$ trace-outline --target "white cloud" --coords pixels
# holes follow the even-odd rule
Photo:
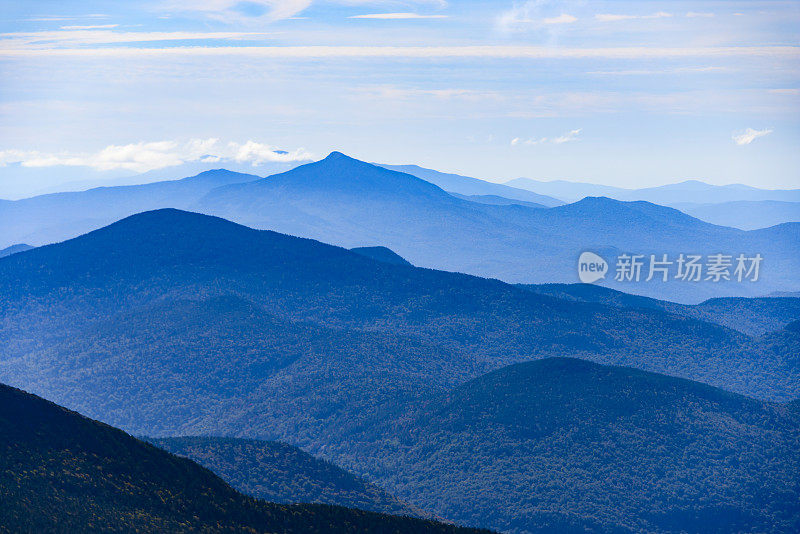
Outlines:
[[[173,166],[192,161],[215,162],[234,161],[238,163],[250,163],[254,166],[268,162],[283,162],[306,161],[312,159],[312,155],[303,149],[288,151],[280,150],[271,145],[260,143],[251,140],[242,144],[234,142],[220,144],[217,138],[194,139],[181,143],[174,141],[142,142],[123,145],[110,145],[95,153],[44,153],[36,151],[6,150],[0,151],[0,166],[15,163],[27,167],[84,166],[103,171],[122,169],[137,172],[143,172]]]
[[[579,140],[579,135],[582,129],[573,129],[560,136],[553,138],[544,137],[538,138],[530,138],[525,140],[519,137],[512,139],[511,146],[517,146],[521,144],[528,145],[553,144],[561,144]]]
[[[596,14],[595,19],[602,22],[613,22],[626,20],[647,19],[653,19],[668,18],[673,16],[672,14],[661,11],[648,15],[640,15],[618,14]]]
[[[583,129],[574,129],[561,136],[557,137],[551,141],[555,144],[560,144],[574,141],[578,140],[578,136]]]
[[[734,133],[732,136],[733,141],[738,145],[747,145],[751,143],[756,139],[767,135],[773,132],[773,129],[756,130],[751,128],[747,128],[743,133],[738,134]]]
[[[691,18],[711,18],[715,16],[714,13],[702,12],[696,12],[690,11],[686,13],[686,17]]]
[[[541,28],[548,25],[556,25],[573,23],[578,19],[572,15],[560,12],[562,6],[554,2],[545,0],[529,0],[522,4],[515,4],[512,8],[500,13],[495,22],[496,28],[503,33],[532,28]]]
[[[348,17],[352,19],[381,19],[392,20],[415,19],[438,19],[447,18],[447,15],[425,15],[409,12],[401,12],[399,13],[382,13],[359,15]]]
[[[544,24],[552,25],[553,24],[567,24],[575,22],[579,19],[571,15],[567,14],[562,14],[556,17],[544,18],[543,20]]]

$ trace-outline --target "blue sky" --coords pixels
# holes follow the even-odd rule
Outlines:
[[[627,187],[648,186],[691,179],[772,188],[800,187],[800,2],[636,2],[277,0],[199,0],[2,2],[0,28],[0,190],[33,190],[42,176],[123,176],[200,161],[243,166],[309,160],[335,149],[372,162],[409,163],[501,181],[523,176],[542,180],[567,179]]]

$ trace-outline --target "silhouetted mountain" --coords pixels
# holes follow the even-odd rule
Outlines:
[[[374,260],[397,265],[412,265],[409,262],[388,248],[380,246],[375,246],[373,247],[358,247],[350,249],[353,252],[357,254]]]
[[[418,515],[422,512],[403,503],[384,490],[326,461],[314,457],[298,448],[284,443],[230,438],[204,437],[178,437],[174,438],[148,439],[151,443],[174,454],[188,458],[211,470],[238,491],[266,501],[285,504],[308,503],[328,504],[382,513],[409,516]]]
[[[12,245],[4,249],[0,250],[0,258],[13,254],[21,252],[35,248],[31,246],[26,244],[15,244],[17,245]]]
[[[701,220],[714,224],[749,230],[769,227],[788,222],[800,222],[800,202],[765,201],[740,201],[726,202],[715,204],[677,203],[673,205],[684,212]]]
[[[572,282],[577,278],[576,258],[585,250],[603,251],[611,260],[621,253],[669,255],[674,259],[681,253],[718,254],[760,253],[764,259],[758,284],[731,281],[688,283],[679,280],[617,283],[610,276],[607,282],[618,289],[686,302],[698,302],[713,296],[753,296],[775,290],[792,290],[800,284],[790,273],[800,269],[800,223],[795,230],[765,234],[737,230],[704,223],[677,210],[642,202],[626,203],[604,198],[588,198],[574,204],[542,210],[518,205],[489,205],[463,201],[416,177],[392,171],[334,153],[326,159],[257,181],[217,188],[204,197],[193,209],[227,218],[246,225],[311,238],[349,248],[382,243],[415,265],[497,278],[513,283]]]
[[[386,417],[385,425],[368,429],[355,442],[370,443],[357,453],[368,459],[372,478],[392,484],[399,496],[446,517],[516,533],[543,532],[581,532],[598,532],[796,532],[800,525],[800,417],[785,405],[764,403],[690,381],[624,368],[603,366],[580,360],[558,358],[510,366],[480,377],[420,405],[406,418]]]
[[[380,167],[412,175],[436,185],[446,191],[468,196],[491,196],[534,203],[539,206],[550,207],[565,204],[561,200],[548,196],[534,193],[524,188],[511,187],[507,184],[500,184],[461,175],[446,173],[420,167],[416,165],[394,165],[378,164]]]
[[[628,189],[587,183],[563,181],[539,181],[526,178],[520,178],[505,182],[506,185],[562,199],[568,202],[576,201],[588,196],[605,196],[620,200],[629,201],[641,200],[664,205],[672,205],[689,202],[703,204],[713,204],[742,201],[771,201],[800,202],[800,189],[786,190],[776,190],[760,189],[740,184],[717,186],[694,180],[654,187],[638,189]]]
[[[15,201],[4,201],[0,206],[0,246],[7,246],[14,243],[25,242],[41,245],[71,238],[106,225],[121,218],[144,211],[161,208],[187,208],[213,188],[228,184],[257,180],[258,176],[219,169],[205,172],[183,179],[137,185],[94,188],[86,191],[48,194]]]
[[[520,285],[520,287],[542,294],[574,301],[599,303],[626,308],[637,308],[656,309],[714,323],[734,329],[750,335],[759,335],[781,329],[789,323],[800,318],[800,298],[784,297],[742,298],[731,297],[710,299],[697,305],[686,305],[629,294],[601,286],[586,284],[543,284],[539,285]]]
[[[242,496],[205,468],[133,438],[119,430],[89,419],[20,390],[0,385],[0,526],[0,530],[11,532],[279,532],[287,533],[336,532],[368,533],[379,531],[417,533],[477,532],[431,522],[320,505],[281,506]]]
[[[35,245],[68,238],[137,211],[169,206],[217,215],[251,226],[316,239],[348,248],[381,245],[391,249],[415,265],[491,277],[514,283],[568,283],[577,281],[576,258],[585,250],[597,251],[613,264],[619,253],[669,255],[673,260],[681,253],[718,254],[760,253],[764,259],[758,283],[712,282],[687,283],[679,280],[642,282],[615,282],[610,275],[606,283],[618,289],[691,304],[714,296],[755,296],[777,291],[797,291],[800,284],[792,274],[800,268],[800,222],[780,230],[749,232],[707,224],[674,210],[645,203],[626,203],[605,199],[587,199],[572,205],[543,209],[516,204],[505,205],[464,200],[412,175],[391,171],[334,153],[329,158],[263,179],[221,171],[182,180],[139,186],[107,188],[0,203],[0,246],[25,241]]]

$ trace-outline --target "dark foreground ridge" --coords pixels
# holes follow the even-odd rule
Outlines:
[[[17,389],[0,384],[0,532],[182,532],[323,533],[327,532],[358,533],[387,532],[446,534],[474,533],[478,531],[426,521],[322,505],[283,506],[255,500],[238,493],[205,468],[133,438],[121,431],[87,418]]]

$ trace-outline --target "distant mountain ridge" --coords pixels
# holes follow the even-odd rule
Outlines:
[[[213,188],[238,182],[257,180],[258,176],[218,169],[203,172],[198,175],[177,180],[125,186],[99,187],[85,191],[47,194],[15,201],[0,201],[0,247],[22,242],[40,245],[68,239],[106,225],[125,217],[139,212],[162,208],[187,208]]]
[[[774,284],[788,290],[799,283],[787,274],[800,265],[799,225],[749,233],[704,223],[677,210],[643,202],[622,202],[605,198],[587,198],[572,204],[541,210],[520,205],[490,205],[460,200],[416,177],[367,164],[335,152],[327,159],[258,181],[214,189],[194,207],[198,211],[223,217],[249,226],[303,236],[350,248],[382,243],[415,265],[497,278],[510,282],[570,282],[576,280],[576,259],[583,250],[602,250],[614,255],[626,252],[634,254],[667,253],[673,256],[690,250],[709,253],[730,250],[729,254],[756,250],[766,258],[760,284],[712,283],[687,284],[678,282],[627,284],[607,280],[615,288],[683,302],[701,301],[711,297],[732,295],[749,296],[768,293]]]
[[[678,183],[638,189],[628,189],[604,185],[560,180],[554,181],[540,181],[527,178],[518,178],[504,183],[510,186],[560,198],[568,202],[579,200],[587,196],[606,196],[620,200],[629,201],[641,200],[666,205],[684,202],[717,204],[725,202],[746,201],[775,201],[800,202],[800,189],[782,190],[760,189],[742,184],[714,185],[695,180],[689,180]]]
[[[434,184],[446,191],[467,196],[492,196],[523,201],[546,207],[552,207],[564,204],[561,200],[548,196],[535,193],[524,188],[510,187],[509,185],[499,184],[461,175],[440,172],[415,165],[398,165],[376,164],[381,167],[415,176]]]
[[[21,244],[12,245],[4,249],[0,250],[0,258],[11,255],[16,253],[21,252],[32,249],[33,247],[29,245],[23,243]]]
[[[415,265],[495,278],[514,283],[569,283],[577,280],[576,258],[587,249],[612,258],[623,253],[640,254],[719,253],[760,253],[765,259],[759,283],[682,283],[677,281],[628,284],[606,279],[610,287],[663,299],[692,303],[719,296],[757,296],[777,291],[800,291],[800,282],[790,274],[800,269],[800,223],[749,232],[707,224],[674,210],[642,202],[630,203],[594,197],[568,205],[544,209],[485,197],[473,199],[458,198],[420,178],[355,160],[337,152],[325,159],[265,178],[221,172],[206,182],[201,176],[179,181],[41,197],[10,203],[0,203],[0,241],[40,243],[65,239],[138,211],[169,206],[220,216],[250,226],[319,240],[348,248],[384,245]]]

